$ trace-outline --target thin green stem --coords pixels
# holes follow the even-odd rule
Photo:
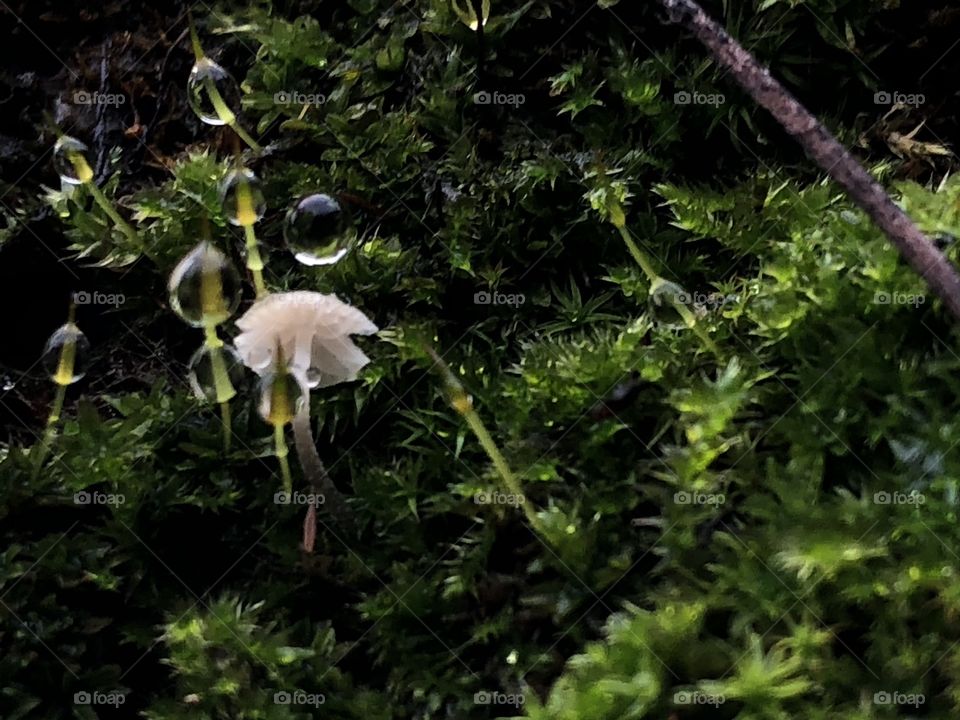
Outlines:
[[[37,447],[36,451],[37,455],[34,463],[33,480],[37,478],[48,455],[53,442],[56,436],[56,427],[61,415],[65,399],[67,385],[57,384],[57,390],[44,433]]]
[[[223,445],[224,453],[228,453],[231,449],[232,429],[230,402],[221,402],[220,405],[221,418],[223,426]]]
[[[232,428],[229,405],[229,400],[236,395],[236,391],[231,382],[228,369],[222,352],[223,342],[217,335],[215,327],[205,327],[205,341],[210,357],[216,396],[216,400],[220,405],[224,436],[223,440],[224,452],[229,452],[231,445]]]
[[[239,123],[233,110],[229,108],[219,91],[213,79],[208,77],[204,79],[204,85],[219,119],[226,125],[230,127],[251,149],[258,153],[262,152],[262,148],[244,129]]]
[[[687,326],[701,341],[706,348],[716,356],[720,356],[719,349],[702,325],[698,323],[695,314],[680,299],[670,296],[670,302]],[[653,283],[661,279],[655,269],[649,256],[641,250],[633,239],[631,234],[623,222],[614,222],[630,252],[650,282]],[[615,217],[622,219],[623,215],[620,211]]]
[[[192,15],[188,8],[188,22],[192,48],[194,52],[195,58],[198,61],[204,57],[204,53],[193,20]]]
[[[653,264],[649,257],[638,247],[625,225],[621,224],[615,224],[622,237],[628,249],[649,280],[652,282],[660,276],[654,268]]]
[[[253,150],[258,153],[262,152],[262,148],[244,128],[243,128],[235,118],[232,122],[227,123],[240,138]]]
[[[434,360],[444,377],[450,396],[450,405],[463,416],[493,464],[503,482],[506,491],[514,495],[532,528],[544,539],[548,538],[540,519],[525,496],[521,483],[515,475],[473,406],[473,401],[449,368],[434,350],[425,345],[426,350]]]
[[[256,292],[256,297],[259,299],[268,293],[263,277],[264,264],[259,249],[254,227],[253,225],[245,225],[244,227],[247,256],[246,264],[252,275]]]
[[[130,224],[125,221],[99,187],[92,181],[86,184],[90,192],[96,202],[110,218],[114,223],[140,251],[145,253],[145,248],[142,240],[137,232]]]
[[[473,408],[471,401],[469,409],[461,410],[457,407],[497,470],[507,489],[518,501],[529,523],[541,536],[546,537],[544,529],[539,518],[526,500],[521,484],[515,476],[478,414]]]
[[[285,426],[280,424],[274,426],[275,452],[280,464],[283,482],[283,491],[289,495],[292,494],[292,477],[288,460],[288,448],[285,439]]]

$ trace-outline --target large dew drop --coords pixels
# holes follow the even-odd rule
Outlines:
[[[677,305],[691,306],[691,297],[683,287],[673,282],[658,277],[652,284],[649,293],[649,308],[651,315],[658,326],[668,329],[679,329],[686,328],[687,324],[683,316],[677,309]]]
[[[203,123],[216,126],[231,124],[235,121],[240,105],[241,94],[235,79],[223,67],[204,56],[194,64],[187,82],[188,102],[191,108]]]
[[[225,321],[237,310],[241,297],[241,280],[238,272],[231,261],[208,241],[202,241],[182,259],[171,274],[168,285],[171,307],[184,321],[195,327],[214,327]]]
[[[252,226],[263,217],[266,211],[266,204],[259,180],[254,173],[246,168],[230,171],[221,184],[220,195],[224,212],[229,222],[236,226],[243,227]]]
[[[301,199],[288,212],[284,220],[283,231],[285,242],[298,261],[308,266],[330,265],[340,260],[351,250],[356,238],[356,234],[346,213],[335,198],[325,194],[314,194]]]
[[[89,342],[83,332],[73,322],[68,322],[56,330],[49,338],[44,349],[42,359],[43,364],[53,381],[57,384],[63,386],[75,383],[85,375],[88,363],[89,347]]]
[[[230,345],[222,345],[215,348],[205,345],[195,352],[189,363],[189,382],[196,396],[209,402],[224,403],[236,395],[236,387],[243,381],[244,375],[243,362],[235,349]]]
[[[54,152],[54,166],[62,181],[68,184],[75,185],[90,183],[93,179],[93,172],[88,160],[89,149],[86,144],[75,138],[68,136],[61,136],[55,145]]]
[[[264,420],[275,427],[284,426],[292,421],[301,408],[309,392],[298,375],[283,368],[279,370],[268,373],[262,377],[259,387],[260,399],[258,410]]]

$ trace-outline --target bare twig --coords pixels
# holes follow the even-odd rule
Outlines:
[[[954,316],[960,319],[960,275],[933,243],[917,227],[905,212],[898,207],[882,187],[839,142],[833,134],[757,62],[755,58],[704,12],[695,0],[660,0],[672,20],[690,30],[710,51],[718,63],[732,74],[742,88],[773,115],[789,134],[797,140],[811,158],[845,189],[850,198],[865,211],[896,246],[909,264],[921,275]]]

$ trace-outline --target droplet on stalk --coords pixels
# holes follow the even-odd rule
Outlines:
[[[220,195],[225,215],[230,223],[236,226],[245,227],[252,226],[263,217],[266,211],[266,204],[259,179],[253,172],[245,168],[240,168],[229,173],[221,184]]]
[[[691,296],[683,287],[675,283],[660,277],[655,279],[651,285],[649,293],[649,307],[651,315],[658,326],[668,329],[680,329],[689,327],[682,313],[677,309],[678,305],[689,306]]]
[[[236,350],[230,345],[225,344],[217,347],[204,345],[195,352],[189,363],[189,380],[191,387],[198,398],[211,402],[222,403],[226,402],[236,395],[236,388],[244,379],[244,367],[241,359]],[[218,364],[225,372],[225,378],[218,376]]]
[[[236,119],[236,114],[240,107],[241,94],[237,82],[228,71],[215,62],[204,56],[198,59],[194,64],[188,79],[187,88],[189,105],[202,122],[214,126],[231,125]]]
[[[261,416],[268,423],[276,427],[281,427],[293,421],[308,396],[309,391],[303,383],[302,378],[284,368],[280,368],[263,376],[259,384],[260,400],[258,409]]]
[[[471,30],[476,31],[481,24],[485,26],[489,20],[490,10],[490,0],[482,0],[481,7],[482,17],[478,23],[477,15],[473,5],[472,0],[451,0],[451,5],[454,11],[462,22]]]
[[[44,349],[42,359],[44,365],[54,382],[62,387],[75,383],[85,375],[88,364],[89,342],[83,332],[72,322],[68,322],[56,330],[49,338]]]
[[[86,144],[75,138],[68,136],[62,136],[57,140],[54,150],[54,165],[62,181],[68,184],[75,185],[90,183],[93,179],[93,172],[88,159],[89,148]]]
[[[298,201],[288,212],[284,220],[283,231],[285,242],[298,261],[308,266],[331,265],[343,258],[353,247],[356,237],[356,233],[347,214],[336,199],[326,194],[312,194]]]
[[[193,326],[211,328],[224,322],[237,310],[241,297],[241,280],[238,272],[231,261],[209,242],[204,241],[195,246],[179,263],[171,274],[168,285],[171,307],[184,321]]]

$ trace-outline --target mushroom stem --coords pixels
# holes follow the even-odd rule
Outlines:
[[[353,525],[353,517],[345,498],[335,486],[329,476],[316,448],[310,425],[309,403],[304,403],[294,418],[292,424],[294,432],[295,445],[302,469],[306,478],[313,489],[324,497],[324,507],[335,521],[349,527]]]

